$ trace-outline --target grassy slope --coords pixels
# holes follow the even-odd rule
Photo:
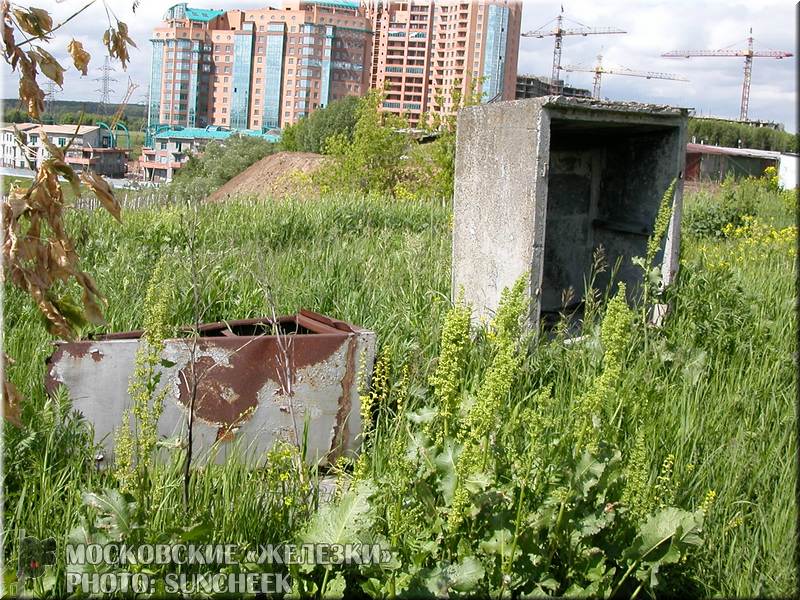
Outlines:
[[[647,353],[630,353],[621,385],[631,393],[647,396],[651,409],[644,425],[651,469],[654,475],[667,454],[673,453],[683,504],[697,504],[709,488],[719,495],[707,528],[707,540],[695,571],[707,593],[724,595],[789,594],[794,588],[793,543],[796,436],[794,405],[796,390],[795,369],[794,258],[789,245],[687,239],[683,249],[683,268],[675,294],[675,312],[665,331],[653,337]],[[421,203],[387,204],[381,200],[332,199],[314,205],[294,203],[262,204],[233,203],[201,208],[197,233],[204,321],[268,314],[263,286],[269,285],[280,313],[306,307],[376,329],[383,344],[393,345],[397,360],[410,363],[413,381],[422,386],[436,356],[444,299],[449,296],[450,210]],[[172,266],[170,312],[173,323],[191,322],[191,297],[185,248],[193,217],[190,211],[173,208],[128,213],[121,227],[101,212],[75,215],[72,224],[83,260],[109,298],[109,330],[141,327],[142,300],[153,265],[164,254]],[[98,484],[91,470],[73,461],[55,468],[41,457],[24,455],[25,470],[39,474],[25,484],[24,494],[44,499],[22,504],[11,480],[5,518],[11,540],[20,526],[33,535],[66,531],[74,524],[80,489]],[[47,430],[41,385],[49,339],[26,298],[6,288],[6,351],[18,361],[9,374],[29,399],[25,415],[35,428]],[[577,345],[565,350],[545,346],[526,363],[526,374],[515,388],[519,394],[553,382],[557,401],[568,411],[590,378],[590,349]],[[766,211],[776,226],[789,225],[792,216],[775,199]]]

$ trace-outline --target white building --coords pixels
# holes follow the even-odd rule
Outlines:
[[[0,166],[18,168],[38,168],[51,156],[42,138],[46,138],[53,146],[65,149],[65,161],[77,172],[87,168],[99,174],[114,177],[123,177],[127,169],[127,150],[114,147],[113,139],[108,130],[96,125],[42,125],[31,123],[7,125],[0,130],[2,141],[0,145]],[[26,140],[25,146],[21,147],[16,138],[16,132],[20,132]]]
[[[21,123],[15,125],[7,126],[0,129],[0,166],[4,167],[19,168],[28,168],[29,166],[25,159],[23,152],[23,148],[17,143],[15,133],[15,126],[19,132],[25,132],[38,126],[32,123]]]

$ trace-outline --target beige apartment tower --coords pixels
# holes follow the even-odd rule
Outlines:
[[[280,8],[269,7],[250,10],[210,10],[178,4],[167,9],[163,23],[153,31],[148,127],[153,135],[160,128],[180,126],[202,128],[212,125],[238,129],[267,130],[281,128],[338,98],[350,95],[364,95],[369,87],[369,61],[371,30],[363,9],[358,2],[346,0],[285,0]]]
[[[153,31],[148,118],[148,142],[161,131],[172,128],[205,128],[211,126],[243,130],[267,131],[282,128],[337,99],[351,95],[364,96],[370,87],[385,89],[384,110],[406,115],[414,126],[423,114],[453,114],[455,106],[451,92],[458,87],[463,95],[477,87],[483,101],[514,98],[522,5],[516,0],[385,2],[378,0],[284,0],[280,8],[267,7],[249,10],[219,10],[189,7],[185,2],[168,7],[161,24]]]
[[[471,91],[480,95],[482,101],[514,99],[521,23],[522,3],[514,0],[432,1],[397,1],[367,0],[366,7],[373,31],[372,46],[371,87],[387,90],[383,109],[407,116],[413,126],[423,114],[451,114],[455,110],[453,92],[457,88],[463,97]]]

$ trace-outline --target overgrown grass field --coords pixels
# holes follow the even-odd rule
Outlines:
[[[44,363],[52,341],[30,299],[5,286],[5,350],[16,361],[8,375],[25,396],[22,430],[5,424],[5,549],[8,567],[16,564],[19,531],[38,537],[124,540],[133,543],[173,540],[254,544],[300,541],[376,541],[397,551],[392,564],[331,569],[309,566],[292,569],[297,593],[312,595],[363,594],[374,596],[474,593],[504,595],[583,593],[620,596],[687,592],[718,596],[791,595],[796,588],[795,540],[796,508],[796,237],[793,194],[779,193],[762,179],[687,198],[679,278],[667,294],[672,310],[662,330],[646,326],[640,311],[603,297],[585,316],[583,342],[565,344],[563,333],[530,338],[519,325],[525,301],[513,292],[489,328],[471,332],[463,310],[450,305],[451,206],[421,201],[397,202],[378,197],[333,197],[316,203],[239,201],[199,207],[173,207],[126,212],[120,226],[103,212],[77,212],[69,219],[83,263],[108,298],[108,332],[147,326],[147,303],[163,305],[169,327],[193,322],[195,309],[189,247],[195,248],[196,282],[204,322],[261,315],[307,308],[377,330],[381,349],[372,391],[364,396],[365,450],[355,465],[338,465],[342,493],[334,504],[319,508],[310,492],[317,473],[296,468],[296,449],[276,447],[263,470],[249,471],[234,464],[196,469],[187,508],[181,504],[180,450],[171,464],[151,466],[126,487],[112,471],[96,472],[85,426],[69,410],[67,398],[47,399],[43,391]],[[63,591],[63,556],[36,589]],[[665,532],[668,545],[645,549],[654,530]],[[99,525],[103,517],[114,521],[110,530]]]

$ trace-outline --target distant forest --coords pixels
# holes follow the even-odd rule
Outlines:
[[[83,124],[93,124],[98,121],[108,121],[118,110],[119,104],[109,104],[105,106],[98,102],[82,101],[54,100],[49,108],[49,112],[45,112],[42,117],[43,122],[48,122],[58,124],[77,124],[83,111]],[[143,130],[146,118],[146,106],[139,104],[128,104],[124,109],[121,121],[132,131]],[[18,99],[3,99],[3,123],[17,123],[29,121],[27,113],[20,105]]]
[[[800,137],[796,134],[792,134],[767,127],[759,127],[742,123],[711,119],[696,119],[690,118],[688,126],[688,136],[690,143],[694,137],[696,142],[727,147],[738,147],[741,140],[741,147],[755,149],[797,153],[800,148]]]

